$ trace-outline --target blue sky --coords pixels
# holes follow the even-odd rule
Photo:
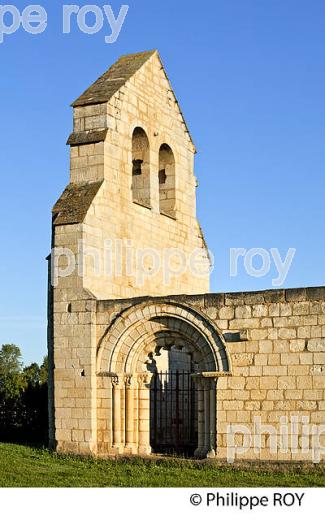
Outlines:
[[[325,107],[325,3],[321,0],[218,0],[199,2],[165,0],[161,2],[139,0],[126,2],[130,7],[118,40],[113,44],[106,44],[104,38],[109,32],[108,24],[96,35],[85,35],[73,23],[70,35],[62,35],[62,5],[67,2],[39,1],[48,13],[48,27],[42,35],[29,35],[22,29],[6,37],[0,46],[1,170],[0,234],[1,238],[0,281],[0,343],[12,342],[21,346],[25,362],[41,361],[46,352],[46,258],[50,247],[50,209],[68,181],[69,149],[64,145],[72,126],[72,112],[69,104],[122,54],[157,48],[161,55],[198,149],[196,172],[200,185],[198,191],[198,214],[216,263],[212,279],[212,290],[218,292],[271,288],[277,272],[273,262],[268,275],[257,278],[247,275],[240,260],[237,277],[230,277],[229,260],[230,248],[277,248],[284,259],[289,248],[295,248],[296,252],[283,287],[324,285],[325,234],[324,229]],[[30,3],[16,0],[15,5],[21,10]],[[117,14],[121,2],[109,2]],[[91,3],[75,0],[81,6]]]

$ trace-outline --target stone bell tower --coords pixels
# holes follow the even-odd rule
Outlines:
[[[73,103],[73,131],[68,140],[71,153],[70,182],[53,208],[51,270],[49,306],[50,415],[50,443],[59,450],[86,453],[98,452],[98,435],[110,439],[112,406],[117,414],[114,422],[116,434],[123,438],[119,424],[123,430],[125,396],[112,398],[112,391],[116,381],[130,381],[129,375],[118,376],[114,367],[112,378],[100,380],[98,372],[110,373],[108,368],[101,368],[98,356],[102,335],[113,315],[103,317],[100,312],[102,302],[182,294],[206,293],[209,289],[210,260],[202,232],[196,217],[196,179],[194,175],[195,146],[157,51],[151,51],[122,57]],[[147,378],[140,373],[134,380],[144,385]],[[139,438],[146,438],[148,429],[147,422]],[[144,398],[134,406],[146,406]],[[101,445],[104,451],[112,440]],[[147,395],[148,389],[143,386],[143,396]],[[103,427],[104,414],[108,423]]]
[[[202,232],[196,218],[196,179],[194,175],[194,163],[195,147],[157,51],[152,51],[122,57],[73,103],[74,129],[68,140],[71,151],[71,164],[70,183],[54,208],[54,241],[56,247],[71,245],[76,256],[79,278],[77,286],[91,292],[96,298],[103,299],[156,295],[201,293],[209,291],[209,259]]]

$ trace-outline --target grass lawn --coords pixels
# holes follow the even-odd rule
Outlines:
[[[152,458],[145,459],[137,458],[114,460],[96,460],[71,456],[58,455],[46,449],[29,447],[21,445],[7,444],[0,443],[0,487],[233,487],[240,486],[244,487],[289,486],[301,487],[306,486],[325,486],[325,466],[294,466],[290,468],[271,470],[268,466],[263,469],[240,469],[233,466],[220,466],[212,462],[198,462],[184,459]]]

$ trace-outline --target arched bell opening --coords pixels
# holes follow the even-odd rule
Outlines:
[[[174,153],[168,144],[165,143],[161,145],[159,152],[159,170],[158,174],[159,190],[159,205],[161,213],[175,218],[176,198],[176,185],[175,162]]]
[[[132,139],[132,197],[134,202],[150,207],[150,147],[147,135],[143,129],[139,127],[136,127],[133,132]]]

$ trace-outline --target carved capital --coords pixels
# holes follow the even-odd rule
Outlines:
[[[152,377],[153,374],[146,372],[147,373],[142,373],[137,375],[137,380],[140,388],[141,387],[149,387]]]
[[[112,386],[114,387],[118,387],[120,384],[120,378],[118,374],[111,374],[111,378]]]
[[[126,374],[124,377],[124,381],[127,388],[132,388],[134,386],[134,382],[135,380],[134,375],[130,374]]]

